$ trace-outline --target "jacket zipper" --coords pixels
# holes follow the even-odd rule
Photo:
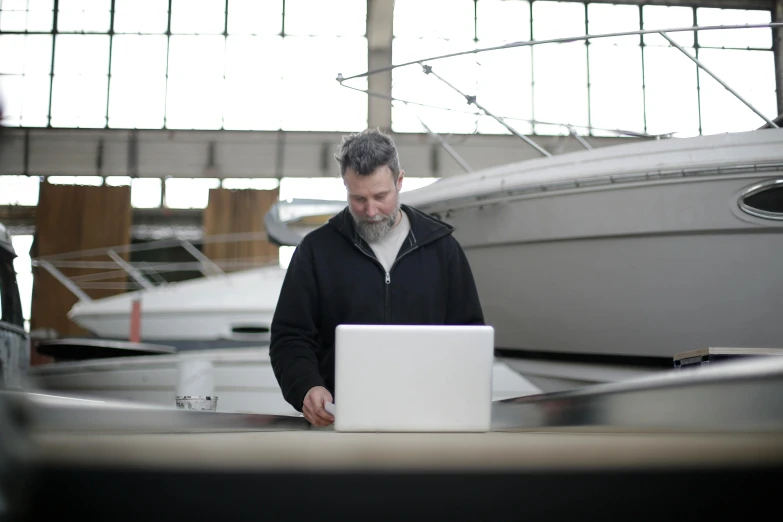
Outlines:
[[[385,271],[385,269],[378,259],[368,254],[357,242],[353,244],[366,256],[375,262],[379,266],[381,267],[385,274],[384,299],[384,318],[387,325],[390,321],[391,312],[390,307],[390,290],[389,286],[391,282],[390,273],[399,260],[420,247],[416,245],[412,248],[406,251],[401,255],[395,259],[389,271]]]
[[[390,298],[389,293],[388,286],[390,283],[390,276],[389,272],[386,272],[383,266],[377,258],[367,253],[358,242],[353,244],[359,251],[378,265],[385,274],[384,299],[384,318],[386,323],[390,322],[389,321]]]
[[[385,303],[384,317],[386,324],[390,323],[391,312],[390,307],[390,271],[385,273],[385,287],[384,285]]]
[[[418,249],[418,244],[412,248],[404,252],[403,254],[396,258],[389,270],[385,274],[385,317],[386,323],[390,322],[391,315],[390,304],[390,285],[391,281],[390,277],[390,273],[394,268],[400,259],[401,259],[414,250]]]

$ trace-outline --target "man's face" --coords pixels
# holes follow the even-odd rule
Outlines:
[[[387,165],[383,165],[370,174],[364,176],[360,175],[351,168],[347,168],[343,177],[347,192],[349,211],[353,218],[360,235],[368,242],[375,242],[385,237],[395,224],[400,210],[399,195],[404,174],[401,171],[396,183],[392,172]]]

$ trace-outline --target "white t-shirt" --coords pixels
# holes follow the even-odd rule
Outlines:
[[[369,243],[374,253],[385,269],[387,273],[390,271],[400,249],[410,230],[410,222],[405,212],[400,210],[401,216],[401,220],[383,239],[378,242]]]

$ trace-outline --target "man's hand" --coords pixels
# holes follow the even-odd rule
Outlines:
[[[334,421],[334,417],[324,409],[325,402],[333,402],[332,394],[325,387],[319,386],[315,386],[309,390],[305,396],[303,403],[302,411],[306,419],[312,424],[319,427],[331,425]]]

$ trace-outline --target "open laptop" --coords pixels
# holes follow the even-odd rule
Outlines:
[[[494,329],[489,326],[421,325],[339,325],[336,330],[335,405],[335,431],[441,432],[446,431],[477,432],[488,431],[490,427],[494,349]]]

